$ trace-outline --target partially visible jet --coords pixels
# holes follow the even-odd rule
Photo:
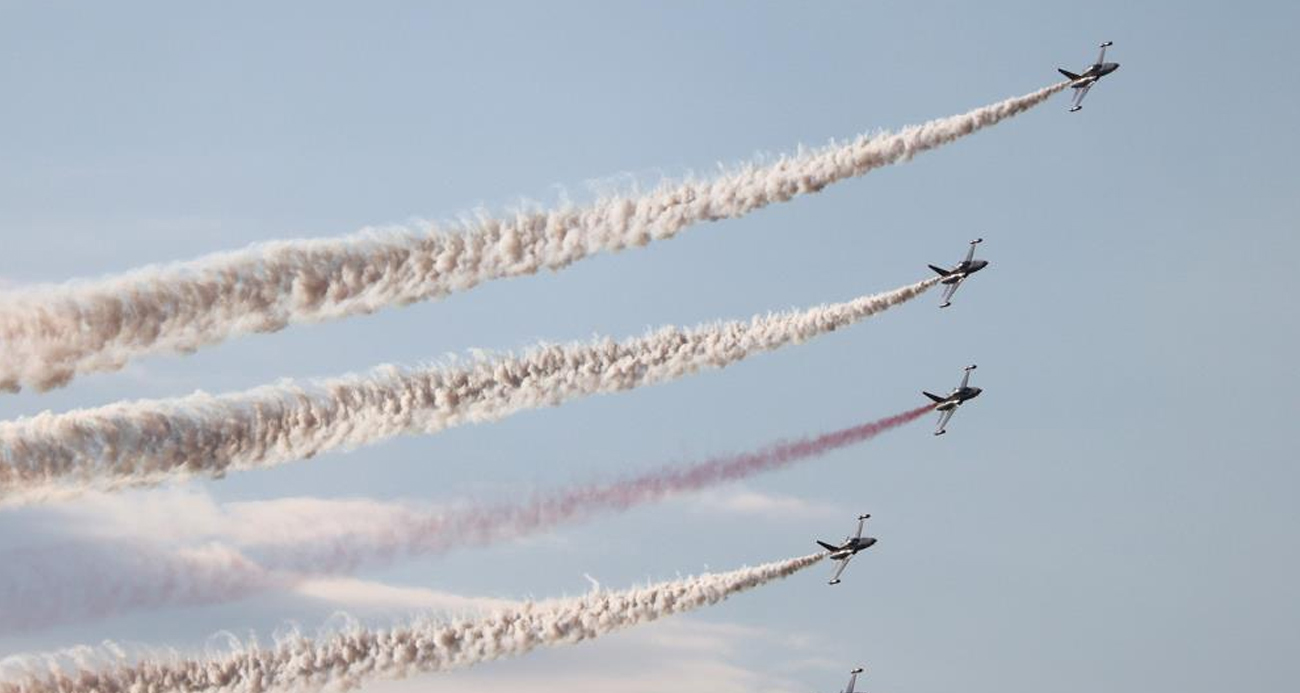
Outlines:
[[[951,306],[951,299],[959,287],[970,275],[983,269],[988,265],[988,260],[974,260],[975,246],[983,241],[982,237],[971,241],[968,252],[964,260],[952,268],[947,270],[934,265],[928,265],[931,269],[943,278],[939,283],[947,285],[940,308]]]
[[[1076,89],[1072,107],[1068,111],[1075,112],[1082,108],[1081,104],[1088,91],[1103,77],[1114,71],[1119,67],[1118,63],[1105,63],[1106,48],[1114,44],[1110,41],[1100,44],[1100,53],[1095,63],[1080,74],[1074,73],[1058,67],[1058,71],[1073,82],[1072,87],[1075,91]]]
[[[842,693],[856,693],[855,688],[857,676],[865,671],[862,667],[858,667],[851,670],[851,677],[846,687]]]
[[[847,537],[839,546],[818,540],[816,543],[829,551],[828,558],[839,562],[831,579],[828,584],[835,585],[841,583],[840,576],[847,566],[852,557],[861,551],[870,547],[876,543],[878,539],[871,537],[863,537],[862,534],[865,522],[871,515],[864,514],[858,517],[859,522],[856,534],[851,537]]]
[[[968,386],[971,372],[976,369],[976,365],[970,365],[964,369],[965,373],[960,385],[952,390],[948,396],[943,397],[923,391],[924,395],[935,402],[934,410],[942,412],[938,423],[938,427],[934,435],[941,435],[946,433],[946,424],[961,404],[980,395],[982,388]]]

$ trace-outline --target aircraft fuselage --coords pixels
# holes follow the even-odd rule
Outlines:
[[[1090,70],[1090,72],[1094,72],[1096,77],[1100,78],[1113,72],[1119,67],[1119,63],[1109,62],[1108,63],[1096,64]]]
[[[947,285],[958,283],[963,281],[971,275],[985,268],[988,264],[987,260],[978,259],[968,262],[964,261],[955,266],[939,283]]]
[[[968,386],[956,389],[946,398],[942,401],[935,404],[934,410],[939,411],[945,411],[954,409],[964,402],[979,396],[982,392],[982,388]]]
[[[868,548],[874,545],[878,540],[873,537],[861,537],[863,538],[850,539],[836,550],[830,553],[828,557],[833,560],[845,560],[860,551]]]
[[[1113,72],[1119,67],[1119,63],[1098,63],[1091,66],[1073,81],[1072,88],[1079,89],[1090,86],[1095,83],[1101,78]]]

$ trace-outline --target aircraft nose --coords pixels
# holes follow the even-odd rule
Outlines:
[[[866,542],[865,542],[867,547],[873,546],[877,541],[877,539],[873,537],[868,537],[870,538],[866,538]]]
[[[979,396],[982,392],[982,388],[977,387],[973,388],[972,387],[973,391],[972,397]]]

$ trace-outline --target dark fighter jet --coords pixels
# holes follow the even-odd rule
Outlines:
[[[839,546],[818,540],[817,543],[829,552],[828,557],[832,560],[839,562],[831,579],[828,584],[835,585],[841,583],[840,576],[847,566],[852,557],[861,551],[870,547],[876,543],[878,539],[871,537],[863,537],[862,534],[865,522],[871,515],[863,514],[858,517],[859,522],[856,534],[851,537],[847,537]]]
[[[951,305],[951,299],[959,287],[970,275],[983,269],[988,265],[988,261],[974,259],[975,246],[983,241],[981,237],[970,242],[970,246],[965,259],[951,269],[946,269],[933,265],[928,266],[943,278],[940,283],[947,286],[943,295],[943,302],[939,307],[944,308]]]
[[[1072,81],[1072,88],[1076,91],[1070,112],[1076,112],[1082,108],[1081,104],[1084,98],[1093,85],[1103,77],[1114,71],[1119,67],[1118,63],[1105,63],[1105,53],[1107,47],[1114,44],[1110,40],[1100,45],[1100,53],[1095,63],[1088,68],[1080,75],[1060,68],[1059,72]]]
[[[965,373],[960,385],[952,390],[948,396],[944,397],[923,391],[924,395],[935,402],[933,409],[942,413],[939,420],[937,429],[933,435],[941,435],[946,433],[945,426],[956,410],[963,403],[980,395],[983,389],[976,387],[969,387],[970,372],[976,369],[976,365],[970,365],[964,369]]]

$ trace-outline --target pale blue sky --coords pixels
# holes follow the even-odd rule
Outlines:
[[[926,263],[954,263],[975,235],[992,265],[941,312],[933,295],[863,325],[721,371],[647,389],[192,486],[219,502],[298,496],[428,500],[495,498],[732,450],[890,414],[919,402],[919,389],[944,390],[974,361],[985,395],[953,420],[948,437],[932,439],[928,420],[870,444],[745,484],[743,491],[799,501],[759,515],[726,509],[723,496],[654,506],[513,545],[455,552],[358,577],[473,596],[551,596],[586,589],[585,572],[610,586],[798,555],[850,528],[854,514],[869,510],[880,544],[856,561],[837,590],[826,587],[822,568],[671,624],[382,690],[598,690],[624,669],[676,690],[838,690],[852,664],[870,666],[870,691],[1292,690],[1300,671],[1300,554],[1295,443],[1298,325],[1291,268],[1300,251],[1296,179],[1300,10],[1292,3],[1098,2],[618,3],[354,3],[90,4],[0,2],[0,282],[27,283],[95,276],[278,238],[334,235],[415,218],[450,218],[475,207],[589,198],[593,186],[623,186],[964,111],[1055,82],[1057,67],[1083,68],[1106,38],[1122,68],[1091,92],[1083,112],[1069,115],[1066,96],[959,144],[747,218],[693,228],[674,241],[582,262],[561,273],[493,283],[443,301],[232,341],[188,357],[145,358],[122,373],[84,377],[63,391],[0,397],[0,417],[336,373],[466,351],[611,335],[849,298],[924,278]],[[290,618],[314,628],[335,608],[297,596],[271,595],[223,607],[163,610],[0,638],[0,655],[105,640],[199,647],[218,629],[269,634]],[[0,511],[0,546],[38,545],[70,538],[45,510]],[[402,608],[361,614],[381,625]],[[136,494],[144,508],[166,494]]]

